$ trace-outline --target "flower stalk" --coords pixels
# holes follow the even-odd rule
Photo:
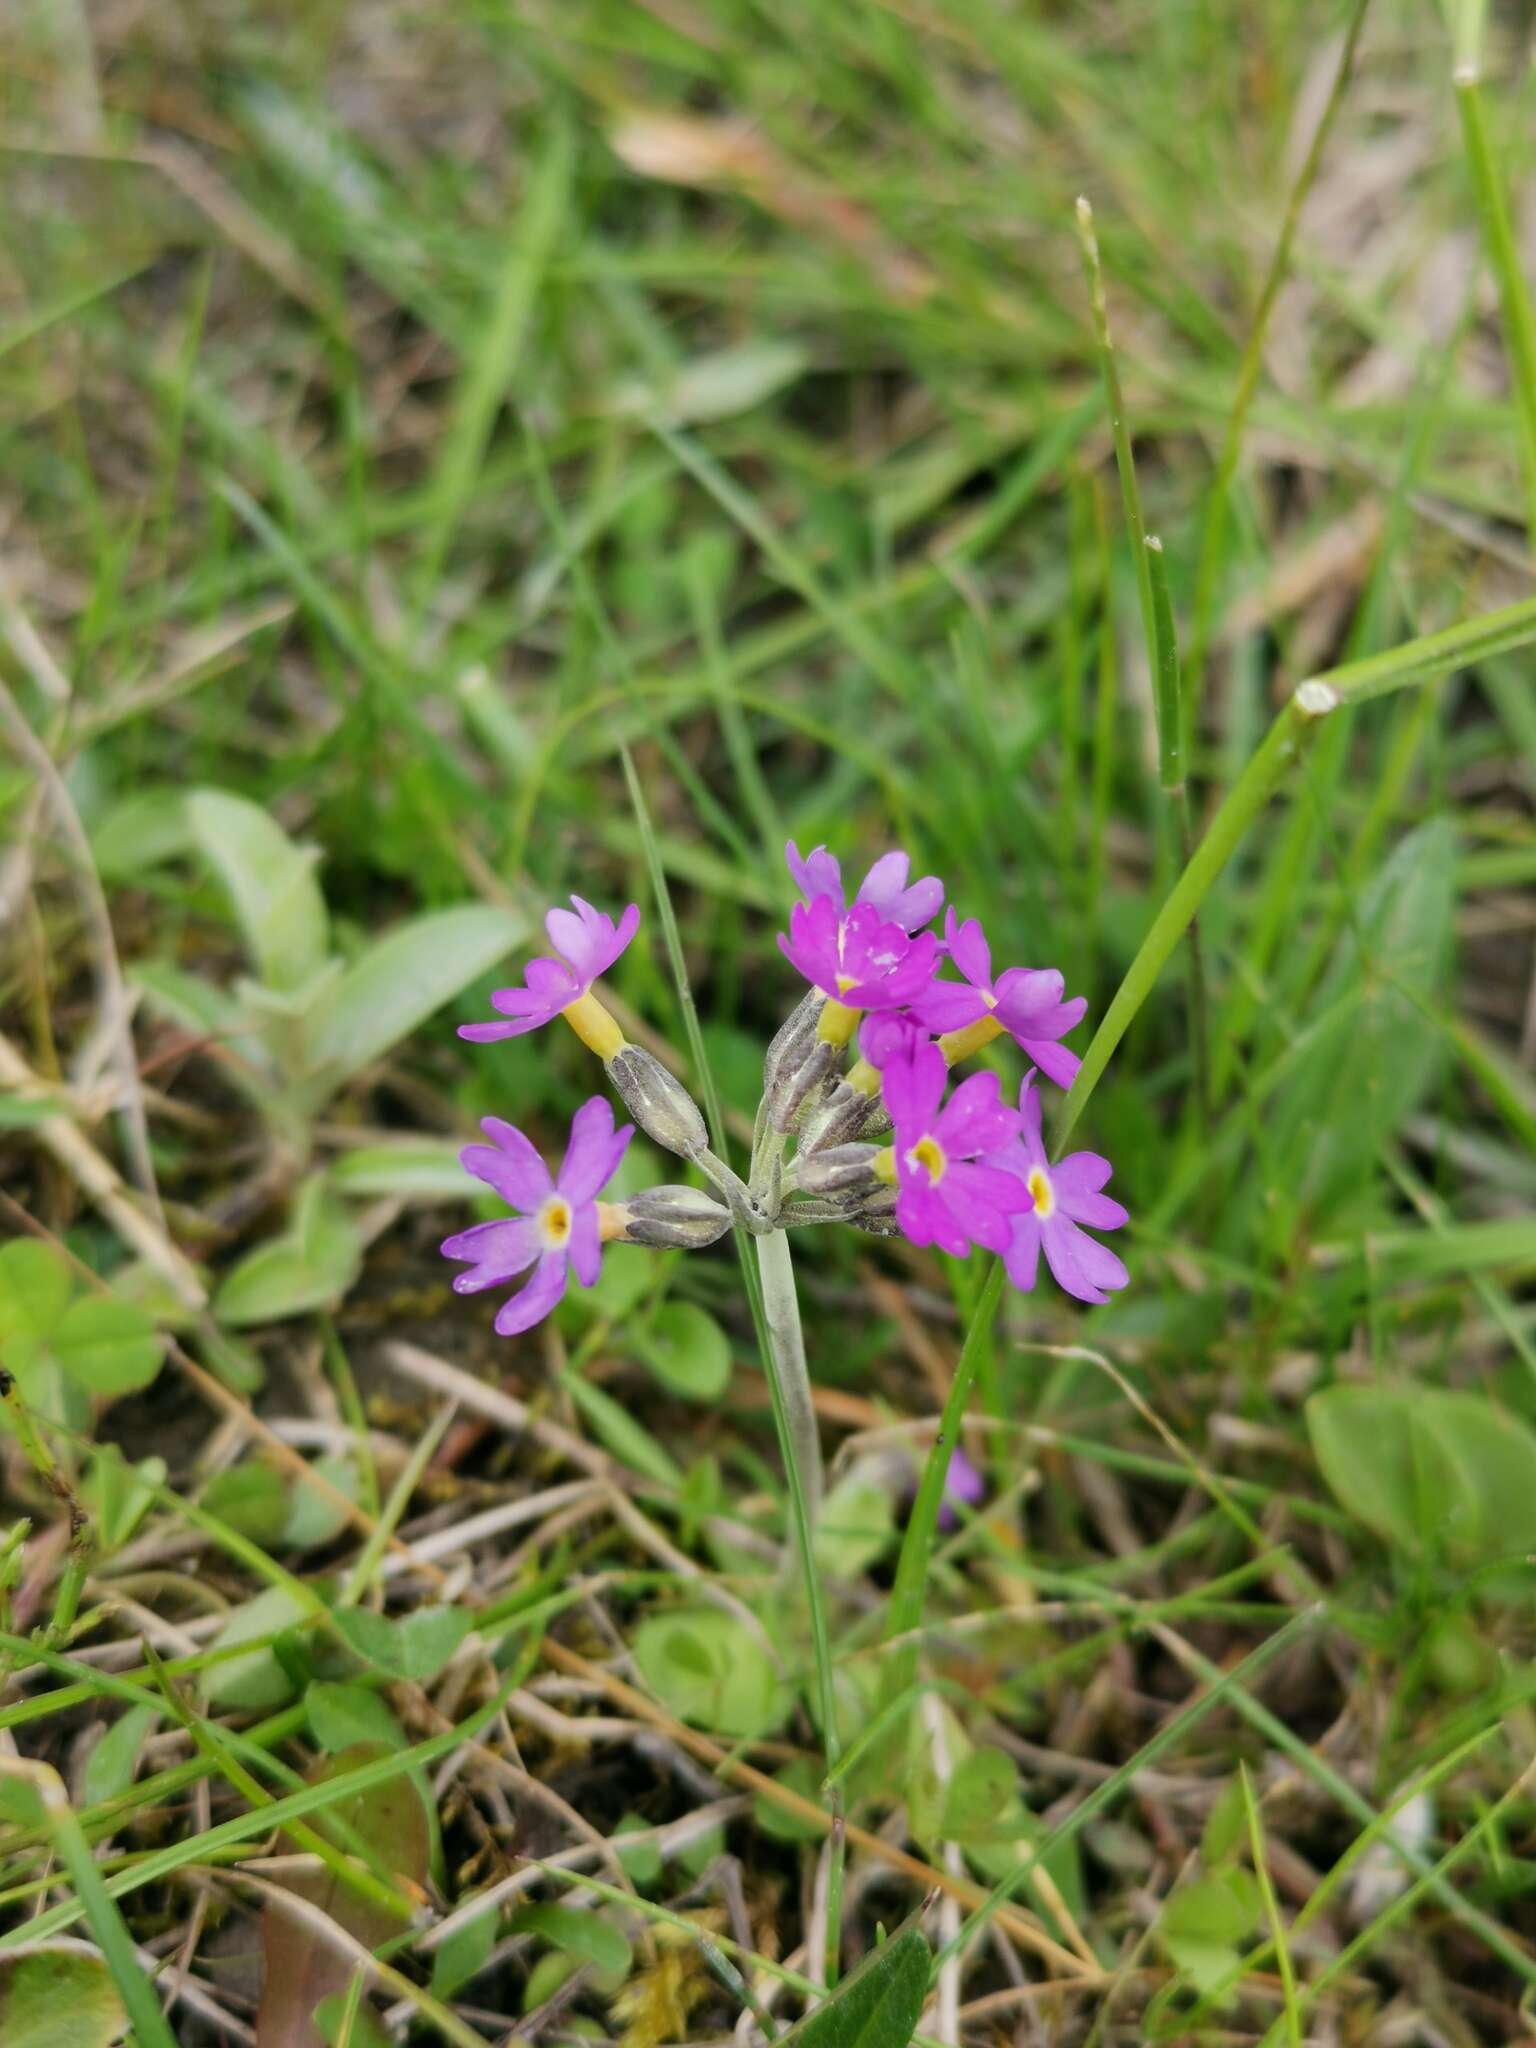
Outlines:
[[[757,1236],[755,1242],[766,1329],[769,1340],[769,1364],[777,1382],[790,1448],[800,1479],[809,1527],[815,1529],[824,1488],[822,1460],[788,1238],[784,1229],[777,1228]]]

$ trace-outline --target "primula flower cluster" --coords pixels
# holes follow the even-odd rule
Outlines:
[[[494,1327],[505,1336],[529,1329],[560,1301],[572,1272],[583,1287],[595,1282],[606,1241],[698,1249],[736,1225],[756,1233],[838,1222],[964,1257],[974,1245],[1001,1256],[1011,1282],[1026,1293],[1035,1286],[1041,1253],[1059,1286],[1082,1301],[1099,1304],[1128,1280],[1124,1264],[1090,1232],[1124,1225],[1126,1210],[1102,1191],[1112,1171],[1104,1158],[1083,1151],[1051,1164],[1042,1142],[1039,1078],[1069,1088],[1080,1062],[1063,1041],[1086,1011],[1055,969],[1019,964],[996,970],[979,920],[959,917],[937,876],[911,881],[909,856],[893,850],[876,861],[849,900],[837,859],[821,845],[803,857],[791,841],[785,859],[800,895],[778,947],[809,988],[768,1049],[751,1167],[745,1181],[712,1153],[699,1107],[657,1057],[631,1042],[592,988],[636,936],[640,911],[631,904],[616,921],[577,897],[544,920],[554,955],[529,961],[522,986],[492,993],[499,1020],[461,1027],[461,1036],[482,1042],[520,1035],[561,1018],[597,1056],[634,1122],[617,1129],[608,1102],[594,1095],[576,1112],[563,1165],[552,1175],[526,1136],[498,1118],[484,1122],[488,1144],[467,1147],[462,1161],[515,1212],[447,1238],[444,1253],[467,1264],[454,1286],[470,1293],[532,1275],[499,1309]],[[636,1127],[698,1170],[710,1188],[653,1187],[618,1203],[601,1201]],[[976,1071],[949,1088],[951,1069],[1005,1034],[1031,1062],[1012,1101],[993,1070]],[[943,936],[927,929],[944,907]]]

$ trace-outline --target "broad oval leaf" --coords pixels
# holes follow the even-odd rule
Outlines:
[[[698,1607],[648,1618],[635,1633],[632,1648],[642,1676],[662,1701],[683,1720],[735,1739],[762,1736],[783,1723],[792,1702],[791,1689],[777,1674],[761,1642],[739,1618],[712,1608]]]
[[[18,1339],[40,1340],[47,1337],[64,1313],[72,1291],[72,1279],[65,1260],[51,1245],[32,1238],[19,1238],[0,1248],[0,1345]]]
[[[632,1957],[629,1941],[614,1925],[594,1911],[553,1904],[531,1904],[518,1909],[509,1917],[508,1932],[534,1934],[596,1970],[601,1989],[616,1989],[627,1976]]]
[[[258,1648],[208,1667],[203,1676],[203,1692],[209,1704],[234,1708],[263,1708],[284,1704],[296,1689],[266,1640]],[[210,1648],[221,1652],[252,1640],[270,1638],[312,1616],[316,1602],[301,1598],[298,1590],[279,1584],[269,1588],[229,1616]]]
[[[130,1706],[105,1732],[92,1749],[85,1763],[82,1782],[84,1804],[89,1807],[116,1797],[127,1790],[133,1781],[143,1744],[159,1719],[159,1711],[152,1703]],[[5,2034],[0,2027],[0,2048],[4,2048]]]
[[[927,1994],[931,1958],[927,1943],[915,1927],[909,1926],[872,1952],[825,2002],[782,2037],[782,2048],[906,2048],[915,2032]]]
[[[243,1258],[225,1279],[214,1300],[214,1314],[226,1327],[237,1328],[279,1319],[331,1305],[347,1293],[361,1269],[362,1243],[349,1213],[317,1177],[306,1184],[295,1204],[293,1228]]]
[[[1470,1565],[1517,1557],[1536,1549],[1536,1431],[1472,1391],[1404,1387],[1335,1385],[1311,1396],[1306,1407],[1308,1428],[1323,1477],[1346,1510],[1387,1542],[1412,1555],[1427,1551]]]
[[[461,1646],[473,1625],[469,1611],[449,1606],[421,1608],[397,1619],[359,1608],[341,1608],[334,1615],[334,1624],[351,1649],[369,1664],[391,1677],[424,1683],[437,1676]]]
[[[221,790],[202,789],[187,800],[187,818],[194,841],[226,891],[261,977],[276,990],[296,990],[314,977],[325,963],[328,941],[328,918],[315,872],[317,851],[296,846],[262,806]]]
[[[724,1392],[731,1376],[731,1351],[728,1337],[717,1320],[699,1305],[686,1301],[669,1301],[657,1308],[646,1329],[634,1339],[636,1348],[661,1384],[675,1395],[702,1402],[714,1401]]]
[[[127,2028],[127,2015],[107,1965],[99,1954],[82,1944],[64,1941],[25,1946],[0,1957],[0,2048],[107,2048],[121,2040]]]
[[[475,1190],[460,1161],[461,1143],[456,1140],[421,1138],[361,1147],[342,1154],[329,1167],[329,1179],[336,1190],[358,1197],[387,1197],[426,1200],[462,1200]]]
[[[371,944],[344,974],[323,1018],[318,1020],[310,1042],[310,1063],[342,1077],[356,1073],[397,1043],[491,967],[525,938],[527,923],[505,910],[472,904],[414,917]]]
[[[142,1389],[154,1380],[163,1362],[163,1345],[150,1317],[138,1306],[108,1298],[86,1297],[76,1300],[58,1322],[49,1344],[61,1368],[78,1384],[93,1394],[115,1396]]]

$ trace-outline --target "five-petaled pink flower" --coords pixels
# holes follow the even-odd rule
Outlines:
[[[946,912],[944,948],[966,979],[963,984],[935,980],[914,1009],[928,1029],[941,1033],[961,1029],[991,1014],[1048,1077],[1062,1087],[1070,1087],[1081,1064],[1077,1055],[1056,1042],[1082,1019],[1087,1007],[1083,997],[1064,1001],[1064,977],[1056,970],[1007,969],[993,981],[989,946],[978,919],[957,923],[952,907]]]
[[[859,1030],[858,1049],[863,1059],[876,1069],[882,1070],[894,1059],[912,1054],[931,1041],[931,1035],[911,1014],[898,1011],[875,1011],[866,1017]]]
[[[779,948],[805,978],[830,998],[853,1010],[889,1010],[911,1005],[931,983],[937,956],[937,940],[931,933],[911,938],[899,924],[884,920],[873,904],[857,901],[845,915],[831,897],[823,895],[793,907],[789,935],[779,934]]]
[[[495,1318],[495,1331],[504,1337],[525,1331],[551,1312],[564,1294],[570,1269],[585,1288],[598,1278],[601,1256],[596,1197],[616,1171],[635,1129],[629,1123],[615,1132],[612,1108],[602,1097],[591,1097],[574,1115],[565,1160],[553,1179],[536,1149],[522,1132],[499,1118],[485,1118],[481,1128],[493,1143],[466,1147],[460,1156],[465,1169],[493,1188],[519,1214],[512,1218],[478,1224],[445,1240],[441,1248],[446,1256],[471,1263],[453,1279],[455,1292],[469,1293],[504,1284],[533,1266],[532,1279],[502,1305]]]
[[[634,903],[625,910],[618,924],[578,896],[571,897],[575,912],[552,908],[545,917],[545,929],[560,958],[532,958],[525,970],[525,986],[493,991],[491,1004],[511,1021],[478,1023],[459,1027],[459,1036],[477,1042],[490,1042],[527,1033],[549,1022],[580,998],[626,949],[639,927],[640,911]]]
[[[1113,1171],[1108,1160],[1091,1152],[1079,1152],[1049,1166],[1041,1135],[1041,1108],[1032,1073],[1026,1076],[1020,1090],[1021,1139],[1005,1157],[1032,1197],[1032,1206],[1011,1218],[1011,1238],[1003,1255],[1011,1283],[1026,1293],[1034,1287],[1041,1247],[1054,1278],[1066,1292],[1090,1304],[1102,1305],[1112,1291],[1126,1286],[1129,1275],[1119,1256],[1078,1226],[1115,1230],[1129,1220],[1124,1206],[1101,1192]]]
[[[897,924],[910,935],[935,917],[945,895],[941,880],[931,875],[909,885],[910,857],[903,851],[893,850],[880,857],[867,873],[855,894],[855,902],[871,904],[884,920]],[[846,905],[839,861],[822,845],[803,858],[793,840],[785,848],[786,865],[807,904],[822,896],[830,898],[840,913]]]
[[[1020,1177],[992,1158],[1017,1141],[1020,1115],[1001,1101],[998,1076],[990,1071],[972,1075],[943,1103],[948,1071],[942,1052],[932,1044],[890,1061],[883,1074],[884,1099],[894,1125],[893,1148],[898,1190],[896,1222],[907,1239],[920,1246],[934,1244],[957,1257],[965,1255],[973,1243],[1001,1253],[1009,1243],[1013,1217],[1029,1206],[1031,1196]]]

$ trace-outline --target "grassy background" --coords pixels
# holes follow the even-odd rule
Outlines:
[[[435,1242],[471,1214],[442,1162],[488,1112],[555,1149],[595,1073],[565,1034],[476,1049],[455,1040],[544,906],[572,889],[647,919],[609,986],[662,1040],[685,1043],[618,749],[634,749],[718,1087],[750,1119],[764,1045],[795,996],[772,936],[787,911],[786,835],[861,864],[900,840],[1010,959],[1058,963],[1098,1024],[1187,858],[1160,781],[1154,694],[1072,206],[1092,198],[1146,527],[1162,539],[1179,645],[1196,838],[1301,680],[1529,596],[1536,439],[1525,12],[1322,5],[712,4],[116,6],[68,0],[12,22],[1,96],[9,200],[0,274],[4,912],[0,1232],[48,1247],[78,1287],[153,1318],[167,1363],[110,1403],[20,1373],[21,1310],[0,1331],[43,1430],[9,1453],[8,1744],[61,1774],[71,1820],[9,1765],[0,1947],[83,1913],[148,2044],[154,1974],[182,2041],[303,2041],[297,2017],[255,2013],[260,1971],[345,1999],[332,2034],[541,2039],[711,2040],[743,2009],[707,1963],[716,1936],[783,2023],[832,1969],[813,1906],[824,1825],[730,1776],[732,1748],[819,1800],[804,1625],[773,1570],[784,1505],[766,1399],[733,1260],[612,1253],[598,1297],[511,1345],[450,1291]],[[960,1886],[1013,1880],[1018,1900],[937,1974],[924,2030],[946,2040],[1512,2040],[1531,1997],[1533,1378],[1532,792],[1536,699],[1511,647],[1321,722],[1200,906],[1210,1073],[1201,1077],[1183,953],[1143,997],[1074,1138],[1114,1158],[1133,1286],[1089,1314],[1043,1285],[1005,1309],[970,1411],[993,1493],[929,1575],[923,1709],[847,1778],[849,1814]],[[833,1472],[913,1471],[972,1308],[973,1270],[825,1230],[804,1241],[800,1283]],[[444,998],[313,1079],[307,973],[419,915],[475,904]],[[849,1735],[876,1699],[896,1533],[863,1493],[824,1573]],[[784,1670],[744,1707],[641,1645],[680,1608],[734,1670],[762,1616]],[[843,1965],[922,1896],[867,1840],[851,1853]],[[563,1891],[519,1860],[571,1852],[605,1884],[579,1922],[513,1910]],[[360,1770],[429,1742],[420,1775],[299,1793],[327,1753]],[[678,1393],[715,1341],[735,1364],[722,1396]],[[331,1832],[276,1835],[265,1804],[297,1796]],[[430,982],[448,947],[439,924],[392,980]],[[384,1904],[334,1873],[369,1842]],[[367,2012],[352,1939],[390,1959]],[[605,1843],[623,1819],[661,1832],[620,1863]],[[411,1638],[447,1602],[474,1632]],[[937,1946],[962,1926],[951,1898],[926,1923]]]

